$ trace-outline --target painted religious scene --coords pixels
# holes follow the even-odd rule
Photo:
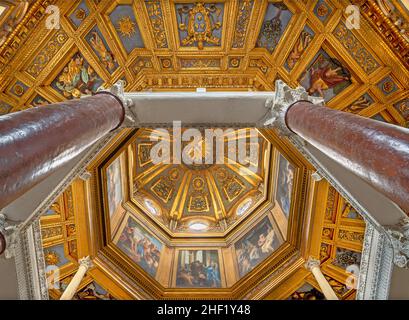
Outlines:
[[[219,254],[217,250],[183,250],[179,252],[176,280],[176,287],[210,288],[217,288],[221,287],[221,274],[220,269]]]
[[[312,60],[308,67],[299,80],[302,86],[305,87],[310,95],[323,97],[326,102],[327,102],[343,91],[347,87],[351,84],[351,72],[338,60],[329,56],[322,48]]]
[[[119,157],[106,169],[107,181],[108,208],[110,216],[113,216],[122,202],[123,196],[122,178],[121,173],[121,157]]]
[[[240,278],[244,276],[252,270],[274,252],[278,248],[281,243],[277,236],[272,223],[268,217],[266,217],[241,239],[235,243],[235,251]]]
[[[29,148],[20,148],[18,141],[2,146],[12,153],[0,158],[0,177],[1,189],[0,199],[7,217],[0,216],[0,271],[0,299],[59,300],[76,274],[88,268],[75,290],[66,290],[72,300],[258,300],[310,300],[333,299],[330,290],[322,290],[325,279],[340,300],[409,298],[409,293],[386,282],[407,284],[396,266],[391,279],[377,256],[378,231],[397,231],[386,235],[399,237],[401,212],[405,201],[384,190],[358,190],[380,203],[368,214],[353,185],[339,193],[328,177],[336,173],[324,159],[309,157],[307,148],[274,129],[281,81],[293,89],[301,85],[309,95],[325,102],[319,112],[335,115],[328,131],[316,132],[316,140],[343,130],[350,133],[365,123],[385,133],[409,131],[409,1],[379,0],[65,0],[0,0],[0,132],[11,132],[24,127]],[[51,139],[61,154],[55,173],[42,179],[23,180],[18,177],[39,177],[38,169],[53,157],[31,141],[48,141],[34,138],[33,125]],[[408,172],[379,153],[354,149],[362,155],[386,161],[398,177]],[[304,114],[303,123],[288,122],[296,133],[310,125],[319,131],[312,114]],[[369,223],[382,218],[382,213],[395,218],[396,225],[379,230]],[[308,268],[310,257],[319,262],[322,278]],[[17,244],[14,229],[20,220],[26,227]],[[96,95],[100,89],[109,91],[121,100]],[[88,102],[98,106],[98,113],[82,108]],[[71,126],[67,114],[86,122]],[[329,166],[318,175],[313,167],[323,163]],[[24,166],[29,157],[36,157],[37,166]],[[15,255],[15,261],[26,262],[24,269],[6,258]],[[21,164],[12,154],[15,148],[23,154]],[[344,136],[336,140],[349,146],[354,142]],[[47,116],[48,111],[62,116],[56,121]],[[37,186],[29,190],[23,186],[25,180]],[[339,149],[351,159],[358,155]],[[291,98],[305,100],[299,91]],[[32,210],[6,210],[15,206]],[[118,109],[122,101],[125,106],[125,114]],[[365,147],[375,139],[366,137]],[[372,270],[386,271],[378,277]],[[390,196],[396,207],[384,200]],[[332,143],[320,149],[334,148]],[[49,136],[52,129],[60,134]],[[391,256],[387,246],[383,253]],[[377,286],[386,290],[371,290]]]
[[[117,236],[115,237],[114,242],[121,250],[146,272],[153,277],[155,277],[158,269],[163,244],[137,222],[132,216],[128,215],[124,220],[119,232]]]
[[[294,183],[294,175],[295,169],[293,165],[284,157],[280,153],[279,159],[279,163],[277,177],[276,201],[287,218],[289,217],[290,210],[291,206],[291,201],[292,191]]]
[[[291,71],[295,66],[301,58],[307,49],[310,45],[312,41],[314,36],[314,32],[307,26],[306,26],[299,37],[294,47],[290,53],[288,57],[284,66],[288,71]]]

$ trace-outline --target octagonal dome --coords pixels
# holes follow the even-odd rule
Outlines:
[[[186,233],[201,236],[205,233],[222,233],[245,216],[266,199],[266,188],[268,181],[268,162],[270,158],[270,144],[256,130],[245,129],[236,131],[232,130],[219,131],[221,147],[217,145],[217,140],[206,139],[206,135],[203,129],[200,140],[187,142],[182,142],[182,154],[180,164],[175,164],[175,146],[173,134],[169,135],[169,140],[152,141],[152,136],[159,133],[152,130],[144,130],[139,133],[133,144],[133,149],[136,155],[133,160],[132,180],[134,185],[132,197],[139,208],[174,234]],[[155,162],[152,153],[158,151],[162,157],[166,150],[171,150],[173,159],[169,158],[169,162]],[[221,159],[216,159],[217,150],[222,152],[217,156]],[[159,143],[165,143],[160,149]]]

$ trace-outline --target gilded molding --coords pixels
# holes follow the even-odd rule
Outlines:
[[[382,11],[378,6],[375,0],[353,0],[352,2],[360,7],[361,13],[369,20],[371,24],[378,32],[393,50],[402,60],[403,63],[409,68],[409,44],[405,38],[402,35],[397,27],[393,23]]]
[[[232,48],[243,48],[245,45],[246,37],[254,5],[254,0],[240,0],[238,4],[239,9],[239,13],[237,19],[236,25],[233,38]]]
[[[375,59],[355,36],[346,26],[343,22],[340,22],[334,31],[335,36],[341,43],[349,53],[352,57],[367,74],[371,74],[375,71],[380,67],[379,63]]]
[[[64,30],[59,30],[50,40],[46,45],[35,58],[32,63],[28,66],[26,70],[29,74],[35,78],[42,72],[47,65],[53,58],[56,54],[68,40],[69,38],[67,34]]]
[[[16,53],[23,45],[40,22],[45,16],[45,12],[47,7],[57,2],[57,0],[37,0],[35,4],[31,8],[25,16],[21,22],[10,35],[9,37],[1,47],[0,50],[0,72],[3,72],[5,68],[12,59]]]
[[[147,10],[151,25],[153,33],[155,43],[158,48],[168,48],[168,42],[167,38],[164,24],[163,11],[160,0],[145,0],[145,6]]]

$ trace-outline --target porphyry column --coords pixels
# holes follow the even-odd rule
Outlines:
[[[285,116],[286,124],[290,130],[324,153],[333,160],[339,163],[364,180],[395,203],[405,212],[409,215],[409,133],[408,129],[352,114],[319,106],[307,101],[295,102],[288,109]]]
[[[362,179],[378,191],[387,197],[409,215],[409,130],[405,128],[325,107],[323,99],[309,96],[303,87],[293,89],[280,80],[276,84],[275,98],[269,103],[270,112],[263,121],[263,125],[267,127],[274,127],[283,135],[291,137],[299,137],[354,174]]]
[[[6,206],[43,180],[109,132],[119,127],[125,119],[125,110],[122,100],[115,95],[104,91],[94,96],[40,107],[5,115],[0,117],[0,209]]]

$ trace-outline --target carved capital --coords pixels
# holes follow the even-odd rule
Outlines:
[[[132,99],[126,98],[125,93],[124,86],[124,82],[123,80],[119,80],[118,82],[114,84],[110,89],[101,88],[97,91],[100,92],[108,92],[113,95],[117,97],[122,103],[125,110],[125,118],[123,123],[120,127],[136,127],[139,122],[137,115],[133,112],[131,107],[133,103]]]
[[[93,265],[92,261],[90,257],[90,256],[89,256],[82,258],[78,261],[80,266],[84,266],[88,271]]]
[[[386,228],[386,230],[388,237],[391,242],[393,249],[393,261],[395,265],[401,268],[409,269],[409,217],[405,217],[407,218],[402,218],[398,225]]]
[[[316,259],[312,257],[309,257],[309,258],[306,262],[304,266],[305,266],[306,269],[310,271],[314,268],[317,267],[319,268],[320,266],[320,260]]]
[[[315,104],[321,104],[325,101],[321,98],[309,96],[305,89],[301,86],[295,89],[293,89],[281,80],[277,80],[275,84],[275,94],[273,99],[266,101],[266,108],[268,108],[269,112],[266,117],[262,121],[261,126],[268,127],[274,127],[278,130],[280,134],[286,136],[291,136],[295,134],[288,129],[285,119],[286,115],[289,108],[295,103],[301,101],[309,101]]]
[[[227,230],[228,226],[228,224],[226,218],[221,219],[219,220],[219,224],[223,231]]]
[[[9,259],[15,256],[15,248],[16,250],[18,232],[17,231],[17,225],[13,224],[10,220],[8,220],[6,215],[0,213],[0,255],[4,253],[6,258]]]

